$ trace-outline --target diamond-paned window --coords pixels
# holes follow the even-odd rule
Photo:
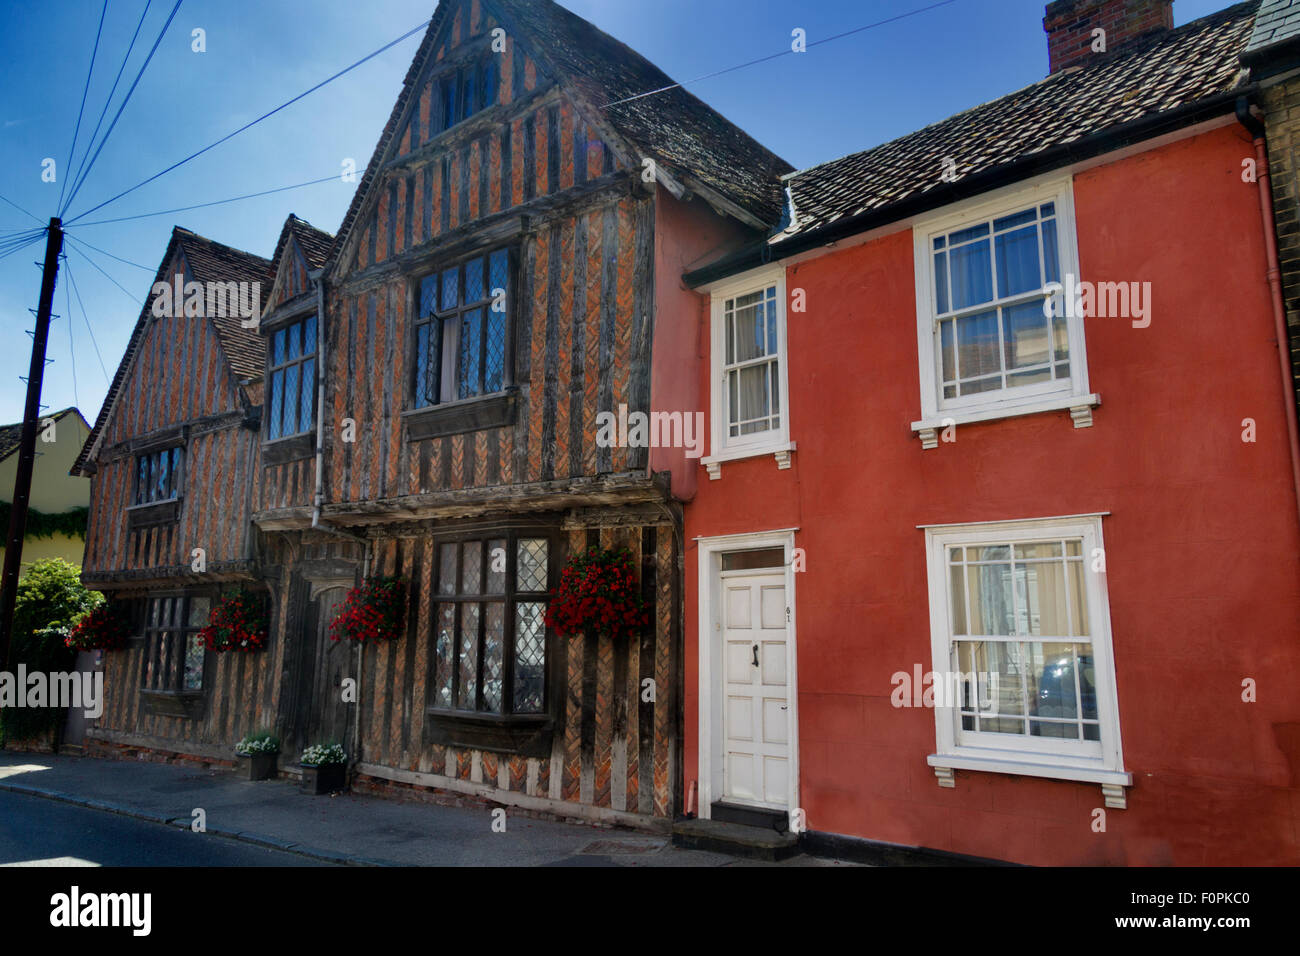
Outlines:
[[[511,251],[504,248],[448,266],[421,279],[419,294],[419,310],[414,333],[415,354],[413,391],[415,407],[423,407],[496,393],[505,388],[508,320],[513,304],[511,285]]]
[[[546,632],[544,620],[550,575],[551,539],[508,532],[504,535],[438,543],[434,643],[432,656],[433,706],[438,709],[500,715],[545,713],[546,704]]]

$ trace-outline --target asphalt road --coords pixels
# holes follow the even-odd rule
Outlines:
[[[298,855],[244,843],[209,834],[194,833],[107,812],[79,807],[54,800],[0,791],[0,866],[138,866],[149,867],[186,866],[212,867],[231,866],[247,867],[320,866],[329,864]]]

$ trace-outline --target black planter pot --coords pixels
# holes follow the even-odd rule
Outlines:
[[[247,776],[247,780],[256,781],[270,779],[276,776],[278,753],[261,753],[241,757]]]
[[[302,788],[304,792],[316,795],[325,794],[346,790],[346,765],[339,763],[313,766],[314,765],[301,764],[302,774]]]

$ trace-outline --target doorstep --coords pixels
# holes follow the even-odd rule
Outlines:
[[[672,832],[672,844],[677,847],[723,853],[755,860],[779,861],[800,853],[797,834],[779,833],[770,827],[754,826],[716,820],[691,819],[675,822]]]

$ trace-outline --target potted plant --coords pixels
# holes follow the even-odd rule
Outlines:
[[[345,790],[346,784],[346,756],[340,744],[315,744],[305,749],[300,760],[302,771],[302,788],[305,792],[317,795]]]
[[[552,590],[545,618],[546,625],[562,635],[585,634],[608,635],[615,639],[630,638],[648,625],[648,614],[630,552],[626,549],[613,550],[593,547],[572,557],[563,570],[558,588]]]
[[[235,752],[242,759],[249,781],[258,781],[273,778],[276,772],[277,757],[280,749],[280,741],[268,731],[247,735],[235,745]]]
[[[330,625],[329,632],[332,641],[345,640],[363,643],[389,640],[400,636],[405,609],[406,583],[401,577],[373,577],[367,579],[361,586],[351,589]]]

